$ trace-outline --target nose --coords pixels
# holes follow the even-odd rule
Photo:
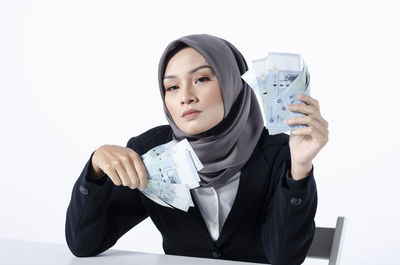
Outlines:
[[[192,88],[190,85],[186,85],[181,88],[181,104],[189,104],[193,102],[197,102],[198,100],[198,99],[195,95],[192,90]]]

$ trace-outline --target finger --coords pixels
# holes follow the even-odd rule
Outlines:
[[[321,116],[320,111],[320,110],[315,107],[310,105],[300,104],[289,104],[286,106],[288,110],[297,112],[305,114],[314,116],[317,119],[323,124],[326,126],[324,127],[328,127],[328,122]]]
[[[321,144],[321,146],[324,146],[328,141],[328,131],[322,131],[316,126],[307,126],[309,127],[295,129],[291,131],[291,134],[296,135],[307,135],[311,137]]]
[[[128,174],[131,181],[131,185],[130,187],[131,189],[135,189],[139,185],[140,181],[138,177],[138,175],[136,170],[134,166],[134,164],[130,157],[128,155],[128,159],[126,163],[125,162],[125,167],[126,171]]]
[[[320,115],[318,120],[322,123],[323,123],[326,128],[330,127],[329,126],[328,120],[327,122],[322,116],[321,117]]]
[[[122,183],[120,178],[119,177],[117,172],[113,169],[110,169],[103,171],[108,175],[111,180],[116,186],[120,186]]]
[[[318,100],[315,99],[308,95],[304,94],[298,94],[297,96],[299,100],[300,100],[306,103],[306,104],[316,107],[319,111],[320,107],[319,109],[319,104]]]
[[[122,166],[121,162],[118,161],[117,163],[116,161],[114,167],[118,175],[121,180],[123,186],[131,186],[131,181],[126,171],[124,166]]]
[[[328,141],[328,137],[321,132],[320,130],[315,127],[309,126],[310,127],[300,128],[296,129],[291,131],[291,134],[296,135],[306,135],[311,137],[317,141],[319,144],[320,142],[320,146],[324,146]]]
[[[327,121],[320,115],[316,115],[318,116],[313,116],[315,120],[316,119],[320,124],[323,124],[321,125],[327,129],[329,125]]]
[[[309,115],[313,114],[314,115],[318,110],[313,107],[314,106],[303,104],[288,104],[286,107],[287,109],[291,111],[303,113]]]
[[[317,119],[312,116],[297,116],[292,118],[291,118],[284,121],[286,124],[290,125],[294,125],[299,124],[304,125],[313,126],[320,130],[322,133],[327,134],[328,132],[327,128],[324,123],[323,123],[318,119]]]
[[[142,160],[141,160],[139,155],[135,152],[131,152],[131,157],[135,167],[137,174],[138,177],[140,181],[140,189],[143,190],[146,188],[147,184],[147,172]]]

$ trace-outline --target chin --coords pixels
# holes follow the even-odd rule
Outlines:
[[[192,126],[186,126],[188,127],[180,128],[184,133],[192,135],[195,135],[200,133],[206,131],[206,129]]]
[[[203,130],[195,129],[188,129],[184,130],[181,131],[183,131],[187,134],[194,135],[198,134],[202,132],[203,132]]]
[[[219,123],[213,124],[209,124],[211,123],[205,124],[201,124],[204,126],[199,126],[198,124],[200,123],[195,124],[191,123],[193,124],[183,124],[187,126],[179,126],[178,124],[179,129],[185,133],[190,135],[194,135],[199,134],[203,132],[207,131],[212,128],[216,126]]]

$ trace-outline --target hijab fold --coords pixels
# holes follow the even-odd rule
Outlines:
[[[217,187],[224,184],[244,166],[250,157],[261,135],[264,125],[260,107],[254,92],[251,88],[241,77],[248,69],[247,63],[241,53],[229,42],[221,38],[206,34],[195,34],[182,37],[173,41],[167,46],[160,59],[158,71],[159,86],[166,117],[172,129],[174,140],[180,141],[186,138],[205,167],[198,172],[201,180],[200,187]],[[207,131],[194,135],[187,134],[178,128],[167,109],[164,99],[165,93],[163,82],[166,67],[170,58],[181,49],[188,46],[193,48],[203,56],[214,70],[220,86],[224,105],[224,116],[221,122]]]

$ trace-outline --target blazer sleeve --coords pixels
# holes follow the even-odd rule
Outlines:
[[[308,176],[301,180],[295,181],[290,174],[291,165],[290,155],[285,147],[279,153],[273,167],[273,176],[278,176],[275,181],[273,196],[269,203],[266,218],[262,228],[262,237],[265,254],[272,265],[285,265],[302,264],[306,256],[313,239],[315,231],[315,224],[314,219],[317,207],[317,194],[316,185],[313,172],[314,166]]]
[[[66,216],[65,234],[68,247],[75,256],[80,257],[94,256],[100,254],[114,245],[120,237],[136,225],[149,216],[139,195],[138,189],[131,190],[129,187],[115,185],[105,173],[99,181],[93,181],[87,178],[91,170],[91,161],[94,151],[73,187],[71,198],[67,211]],[[135,139],[131,138],[130,142]]]

